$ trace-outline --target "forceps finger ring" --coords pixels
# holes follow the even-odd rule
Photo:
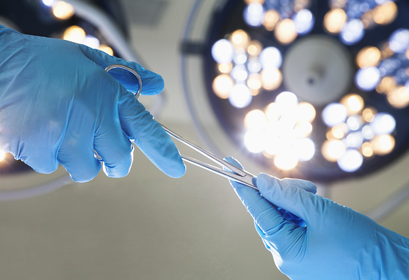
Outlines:
[[[142,88],[142,80],[139,74],[133,69],[132,68],[125,65],[119,64],[111,64],[105,68],[105,71],[108,72],[113,69],[117,69],[118,68],[126,70],[133,74],[137,79],[139,84],[139,88],[137,92],[135,93],[134,94],[136,99],[138,99],[141,94]]]

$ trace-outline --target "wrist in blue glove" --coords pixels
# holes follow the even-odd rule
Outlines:
[[[94,178],[99,172],[101,165],[94,155],[94,149],[101,156],[104,164],[104,172],[111,177],[122,177],[128,174],[133,160],[133,141],[153,163],[166,174],[172,177],[180,177],[185,173],[185,167],[179,153],[172,140],[141,103],[135,99],[130,91],[136,92],[139,86],[128,76],[109,75],[104,69],[111,64],[123,64],[136,70],[142,78],[142,95],[152,95],[160,93],[164,87],[163,79],[158,75],[143,68],[138,64],[108,55],[100,51],[85,46],[62,40],[24,35],[13,30],[0,26],[0,150],[13,154],[16,159],[20,159],[40,173],[51,173],[62,163],[74,181],[85,182]]]
[[[262,173],[257,176],[256,182],[259,192],[236,182],[230,181],[233,187],[255,222],[257,232],[261,237],[267,249],[272,253],[275,263],[279,270],[293,280],[304,279],[318,280],[373,279],[409,279],[409,239],[402,236],[381,226],[369,218],[347,207],[342,206],[330,200],[315,194],[316,188],[311,182],[295,179],[278,179]],[[303,219],[305,226],[301,226],[291,219],[286,219],[276,208],[285,209]],[[227,158],[229,162],[242,168],[239,163],[233,159]]]

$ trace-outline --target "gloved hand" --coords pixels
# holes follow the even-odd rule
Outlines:
[[[99,172],[101,165],[94,155],[94,148],[102,158],[104,165],[104,172],[111,177],[122,177],[128,174],[133,160],[133,141],[158,168],[171,177],[180,177],[185,173],[185,167],[174,143],[162,128],[128,90],[136,92],[139,86],[132,75],[112,76],[103,69],[110,64],[124,64],[136,70],[142,78],[142,95],[152,95],[160,93],[164,87],[163,79],[158,75],[143,68],[138,64],[108,55],[102,52],[85,46],[62,40],[24,35],[0,25],[0,150],[10,153],[30,166],[37,172],[48,173],[55,171],[60,163],[65,167],[74,181],[83,182],[93,179]]]
[[[338,204],[330,200],[314,194],[316,188],[311,182],[295,179],[280,179],[261,173],[255,181],[260,192],[232,181],[231,183],[237,194],[255,221],[256,229],[268,250],[272,253],[275,263],[279,270],[293,280],[304,279],[318,280],[373,279],[409,279],[409,240],[404,237],[381,226],[369,218],[349,208]],[[300,226],[290,219],[285,219],[277,210],[277,206],[285,209],[302,218],[307,226]],[[241,168],[240,163],[228,157],[229,162]]]

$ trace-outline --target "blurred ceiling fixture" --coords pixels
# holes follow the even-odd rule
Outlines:
[[[240,149],[244,147],[247,155],[273,171],[283,172],[285,176],[298,177],[320,182],[326,182],[368,174],[388,164],[401,155],[409,146],[409,28],[409,19],[405,16],[409,11],[409,1],[370,0],[366,1],[350,0],[295,0],[277,1],[271,0],[245,1],[225,0],[215,12],[203,50],[205,80],[209,101],[218,120],[228,136]]]

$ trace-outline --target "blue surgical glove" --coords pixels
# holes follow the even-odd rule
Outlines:
[[[128,174],[133,160],[133,141],[158,168],[171,177],[179,177],[184,174],[185,168],[178,151],[172,140],[162,128],[136,99],[130,91],[136,92],[139,86],[132,75],[111,75],[104,70],[109,64],[124,64],[136,70],[142,78],[142,94],[151,95],[160,93],[164,87],[163,79],[158,75],[143,68],[138,64],[107,55],[103,52],[70,42],[56,39],[24,35],[0,25],[0,149],[10,153],[30,166],[36,171],[42,173],[52,173],[62,163],[74,181],[85,182],[95,178],[101,167],[101,162],[94,157],[94,149],[101,156],[104,164],[104,172],[111,177],[122,177]]]
[[[275,263],[279,270],[293,280],[303,279],[320,280],[371,279],[409,279],[409,239],[404,237],[381,226],[369,218],[349,208],[315,194],[316,187],[310,182],[296,179],[279,179],[262,173],[254,180],[260,192],[235,182],[230,182],[255,222],[256,230],[261,237],[267,249],[272,253]],[[305,221],[306,226],[300,226],[290,219],[285,219],[277,209],[278,207],[288,210]],[[229,158],[228,161],[241,167],[237,161]]]

